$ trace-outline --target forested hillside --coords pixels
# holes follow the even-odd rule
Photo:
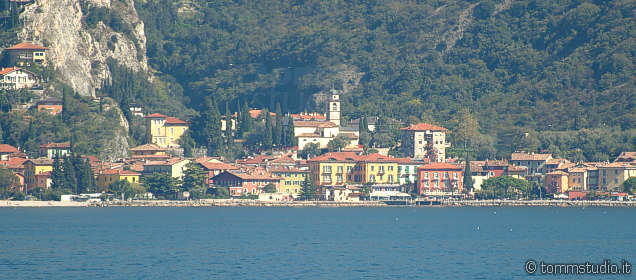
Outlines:
[[[239,102],[272,110],[280,102],[283,111],[322,110],[320,93],[333,88],[345,90],[343,109],[345,117],[351,119],[360,116],[390,116],[406,122],[433,121],[454,129],[471,118],[477,118],[480,131],[470,139],[478,158],[499,157],[514,150],[547,151],[574,159],[605,160],[619,152],[636,147],[636,87],[634,73],[635,31],[635,1],[524,0],[520,1],[321,1],[317,0],[275,1],[138,0],[135,7],[145,23],[149,61],[152,67],[184,88],[185,104],[196,109],[205,96],[212,95],[218,105],[229,103],[233,110]]]

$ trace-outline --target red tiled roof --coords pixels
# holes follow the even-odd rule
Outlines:
[[[131,151],[166,151],[166,149],[159,146],[155,144],[145,144],[132,148],[128,149]]]
[[[358,135],[357,137],[354,133],[344,133],[342,132],[338,135],[341,135],[350,139],[358,139]]]
[[[25,162],[31,162],[35,164],[36,165],[51,165],[53,164],[53,160],[52,159],[44,158],[38,158],[36,159],[30,159]]]
[[[182,161],[186,159],[176,158],[170,158],[170,159],[159,161],[149,161],[145,163],[145,165],[152,166],[172,165],[173,165]]]
[[[70,148],[70,142],[64,142],[60,143],[49,143],[40,145],[40,148]]]
[[[443,127],[430,124],[426,123],[419,123],[413,125],[413,124],[407,127],[401,128],[400,129],[400,130],[419,131],[428,131],[426,130],[435,131],[447,131],[447,129]]]
[[[602,168],[636,168],[636,164],[635,163],[623,162],[612,162],[614,163],[609,163],[598,167]]]
[[[252,118],[258,118],[261,114],[263,110],[253,109],[248,111],[250,112],[249,113]],[[272,112],[269,112],[270,116],[276,116],[276,113]]]
[[[184,121],[174,117],[166,117],[166,119],[165,123],[168,124],[186,124],[188,123]]]
[[[316,133],[303,133],[297,136],[300,137],[314,137],[312,138],[320,137],[320,135]]]
[[[636,152],[622,152],[615,160],[615,162],[636,162]]]
[[[244,180],[280,180],[280,178],[278,177],[273,176],[270,174],[266,172],[260,173],[246,173],[234,171],[225,171],[224,173],[228,173],[237,177]],[[219,176],[223,173],[220,174],[216,176]]]
[[[309,114],[301,113],[299,114],[291,114],[291,117],[296,120],[298,119],[303,120],[313,120],[311,119],[320,120],[325,120],[327,119],[326,114],[321,114],[317,113]]]
[[[307,161],[311,162],[330,161],[346,161],[350,162],[358,160],[359,156],[356,153],[352,152],[330,152],[313,158]]]
[[[519,153],[512,153],[511,156],[511,160],[516,161],[545,161],[551,158],[552,154],[539,154]]]
[[[21,152],[18,149],[8,144],[0,144],[0,153],[16,153]]]
[[[167,118],[167,116],[159,113],[151,113],[153,114],[149,114],[144,117],[146,118]]]
[[[15,67],[10,67],[8,68],[4,68],[0,69],[0,75],[4,75],[10,73],[14,71],[21,70],[21,68]]]
[[[195,161],[202,165],[205,169],[210,170],[235,170],[239,169],[237,166],[230,164],[222,162],[212,162],[200,160]]]
[[[171,156],[169,155],[132,155],[131,158],[134,159],[161,159],[168,158]]]
[[[19,169],[24,168],[24,162],[28,161],[26,160],[28,159],[20,158],[11,158],[8,160],[4,161],[0,161],[0,166],[2,166],[11,169]]]
[[[427,164],[418,168],[418,170],[459,170],[463,169],[459,166],[453,164],[441,162],[437,162],[433,163]]]
[[[259,164],[265,161],[273,159],[272,157],[265,155],[258,155],[253,158],[240,159],[236,161],[239,164]]]
[[[133,171],[131,170],[121,170],[119,173],[119,175],[134,176],[139,176],[142,174]]]
[[[336,127],[339,126],[332,122],[318,121],[294,121],[294,126],[297,127],[316,127],[327,128],[332,127]]]
[[[27,42],[24,42],[17,44],[6,49],[7,50],[47,50],[48,48],[42,46]]]
[[[278,166],[276,167],[272,167],[270,170],[270,172],[275,173],[286,173],[284,172],[293,173],[309,173],[309,170],[305,170],[294,167],[286,167]]]

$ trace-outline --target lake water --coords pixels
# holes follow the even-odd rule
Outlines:
[[[527,259],[555,263],[583,263],[587,261],[599,263],[606,259],[618,264],[623,259],[636,264],[636,209],[598,208],[266,208],[0,208],[0,279],[331,279],[526,279],[531,278],[562,279],[551,276],[531,277],[523,270]],[[597,276],[589,279],[636,279],[635,273],[613,277]]]

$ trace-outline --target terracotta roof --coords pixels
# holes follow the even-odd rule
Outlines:
[[[313,158],[307,161],[311,162],[330,161],[337,161],[344,162],[342,161],[351,162],[357,161],[359,157],[356,153],[352,152],[330,152]]]
[[[322,137],[319,134],[315,133],[303,133],[297,136],[300,137],[306,137],[317,138]]]
[[[19,153],[20,151],[16,148],[8,144],[0,144],[0,153]]]
[[[131,151],[166,151],[166,149],[159,146],[155,144],[145,144],[132,148],[128,149]]]
[[[217,162],[201,161],[197,160],[196,162],[202,165],[205,169],[210,170],[235,170],[239,169],[238,167],[232,164],[221,162]]]
[[[600,166],[598,167],[600,168],[636,168],[636,163],[622,162],[612,162],[614,163],[610,163]]]
[[[40,148],[70,148],[70,142],[64,142],[60,143],[49,143],[40,145]]]
[[[145,163],[145,165],[152,166],[172,165],[173,165],[180,162],[185,160],[186,159],[176,158],[170,158],[170,159],[159,161],[149,161]]]
[[[274,159],[270,156],[264,155],[258,155],[253,158],[249,158],[236,160],[236,163],[241,164],[259,164],[269,160]]]
[[[118,173],[121,175],[134,176],[139,176],[142,174],[131,170],[122,170]]]
[[[172,157],[169,155],[132,155],[131,158],[134,159],[166,159]]]
[[[324,128],[337,127],[339,126],[332,122],[320,121],[294,121],[294,126],[297,127],[319,127]]]
[[[426,130],[435,131],[447,131],[447,129],[443,127],[430,124],[426,123],[419,123],[413,125],[413,124],[407,127],[401,128],[400,129],[400,130],[419,131],[428,131]]]
[[[430,163],[425,165],[418,168],[418,170],[463,170],[460,166],[448,163],[440,162],[436,162],[434,163]]]
[[[149,114],[144,117],[146,118],[167,118],[167,116],[159,113],[151,113],[153,114]]]
[[[557,164],[568,163],[570,162],[566,159],[556,158],[551,158],[553,159],[548,159],[546,162],[546,164]]]
[[[357,161],[374,162],[398,162],[398,159],[387,156],[382,155],[377,153],[373,153],[373,154],[364,155],[358,156],[358,157]]]
[[[307,173],[311,172],[309,170],[305,170],[294,167],[288,167],[276,166],[278,167],[274,167],[270,168],[270,172],[275,173]]]
[[[345,137],[348,137],[350,139],[358,139],[358,135],[357,137],[354,133],[342,133],[342,132],[338,135],[341,135]]]
[[[47,50],[48,48],[42,46],[27,42],[24,42],[17,44],[6,49],[7,50]]]
[[[3,166],[10,169],[19,169],[24,168],[24,162],[28,161],[26,160],[28,159],[20,158],[11,158],[8,160],[4,161],[0,161],[0,166]]]
[[[568,175],[567,173],[559,170],[555,170],[557,171],[553,171],[546,174],[548,175]]]
[[[539,154],[519,153],[512,153],[511,156],[511,160],[516,161],[545,161],[551,158],[552,154]]]
[[[296,162],[295,160],[288,156],[281,156],[281,157],[271,160],[270,163],[274,164],[287,163],[291,164],[295,164]]]
[[[0,75],[4,75],[18,70],[21,70],[21,68],[15,67],[10,67],[8,68],[4,68],[0,69]]]
[[[569,173],[583,173],[587,171],[587,169],[585,168],[570,168],[566,171]]]
[[[35,164],[36,165],[52,165],[53,163],[53,159],[43,158],[39,158],[35,159],[30,159],[25,162],[31,162]]]
[[[251,109],[253,110],[249,110],[249,113],[252,118],[258,118],[259,116],[263,111],[264,110]],[[272,112],[269,112],[270,116],[276,116],[276,113]]]
[[[237,177],[244,180],[280,180],[281,178],[273,176],[270,174],[266,172],[260,173],[247,173],[232,171],[225,171],[225,172],[218,175],[213,178],[215,178],[225,173],[228,173]]]
[[[636,162],[636,152],[622,152],[615,160],[615,162]]]
[[[311,119],[318,120],[325,120],[327,119],[326,114],[314,113],[307,114],[305,113],[300,113],[298,114],[290,114],[293,119],[298,120],[313,120]]]
[[[165,124],[183,124],[183,125],[187,124],[187,122],[174,117],[166,117]]]

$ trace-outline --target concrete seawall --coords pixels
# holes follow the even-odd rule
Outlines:
[[[403,205],[388,205],[384,202],[378,201],[345,202],[323,201],[266,201],[235,199],[204,199],[202,200],[179,201],[169,200],[147,200],[125,201],[89,202],[32,201],[12,201],[0,200],[0,208],[5,207],[321,207],[325,208],[344,207],[617,207],[636,208],[636,201],[577,201],[543,200],[520,201],[510,200],[470,200],[458,201],[450,200],[442,201],[434,205],[416,205],[412,200],[409,204]]]

